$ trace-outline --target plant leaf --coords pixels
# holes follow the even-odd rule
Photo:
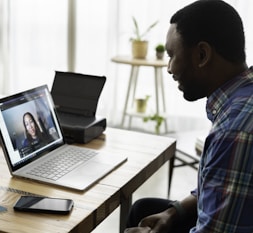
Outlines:
[[[150,30],[158,24],[158,21],[155,22],[148,27],[145,32],[140,35],[140,38],[144,37]]]
[[[134,32],[133,30],[135,37],[136,38],[131,38],[131,40],[136,40],[140,41],[144,39],[142,38],[159,22],[157,21],[152,24],[141,34],[139,27],[139,26],[135,17],[133,15],[132,18],[134,25]]]
[[[136,40],[141,40],[141,38],[138,24],[136,19],[134,18],[136,17],[132,17],[134,24],[134,33],[136,36]]]

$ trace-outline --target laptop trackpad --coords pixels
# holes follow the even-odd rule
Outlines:
[[[111,171],[112,166],[108,164],[101,163],[90,161],[85,164],[86,165],[80,166],[80,168],[75,171],[74,172],[78,174],[82,177],[93,176],[91,177],[97,176],[101,176],[101,174],[108,172],[110,169]]]
[[[111,165],[94,162],[90,161],[84,165],[79,168],[74,170],[62,178],[63,182],[65,183],[67,182],[75,186],[79,189],[84,189],[88,187],[102,178],[112,170],[112,169]],[[62,179],[58,180],[61,181],[61,180]]]

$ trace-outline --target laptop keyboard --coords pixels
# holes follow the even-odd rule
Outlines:
[[[58,155],[50,159],[29,171],[28,174],[34,175],[40,177],[56,181],[57,180],[68,173],[81,164],[85,162],[86,162],[97,154],[97,152],[90,150],[77,150],[77,148],[73,148],[71,147],[66,150]]]

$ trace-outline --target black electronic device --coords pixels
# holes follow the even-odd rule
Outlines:
[[[70,115],[59,112],[59,119],[61,126],[62,127],[65,140],[69,143],[75,143],[73,142],[82,143],[86,143],[99,136],[105,131],[106,127],[106,118],[98,117],[85,117],[78,115]]]
[[[68,143],[86,143],[99,136],[106,130],[106,118],[96,116],[96,112],[99,98],[106,80],[106,76],[98,76],[69,72],[64,72],[56,71],[51,93],[57,110],[57,114],[62,128],[65,139]]]
[[[21,196],[17,201],[14,206],[14,210],[18,211],[31,212],[57,214],[69,214],[72,209],[74,204],[73,200],[69,199],[52,198],[35,196]]]

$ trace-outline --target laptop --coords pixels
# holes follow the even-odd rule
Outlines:
[[[127,160],[127,157],[123,155],[109,154],[94,150],[67,144],[64,139],[51,95],[46,84],[11,96],[0,99],[0,135],[2,147],[10,172],[13,176],[25,178],[69,188],[77,190],[85,190]],[[68,168],[64,166],[71,166]]]

